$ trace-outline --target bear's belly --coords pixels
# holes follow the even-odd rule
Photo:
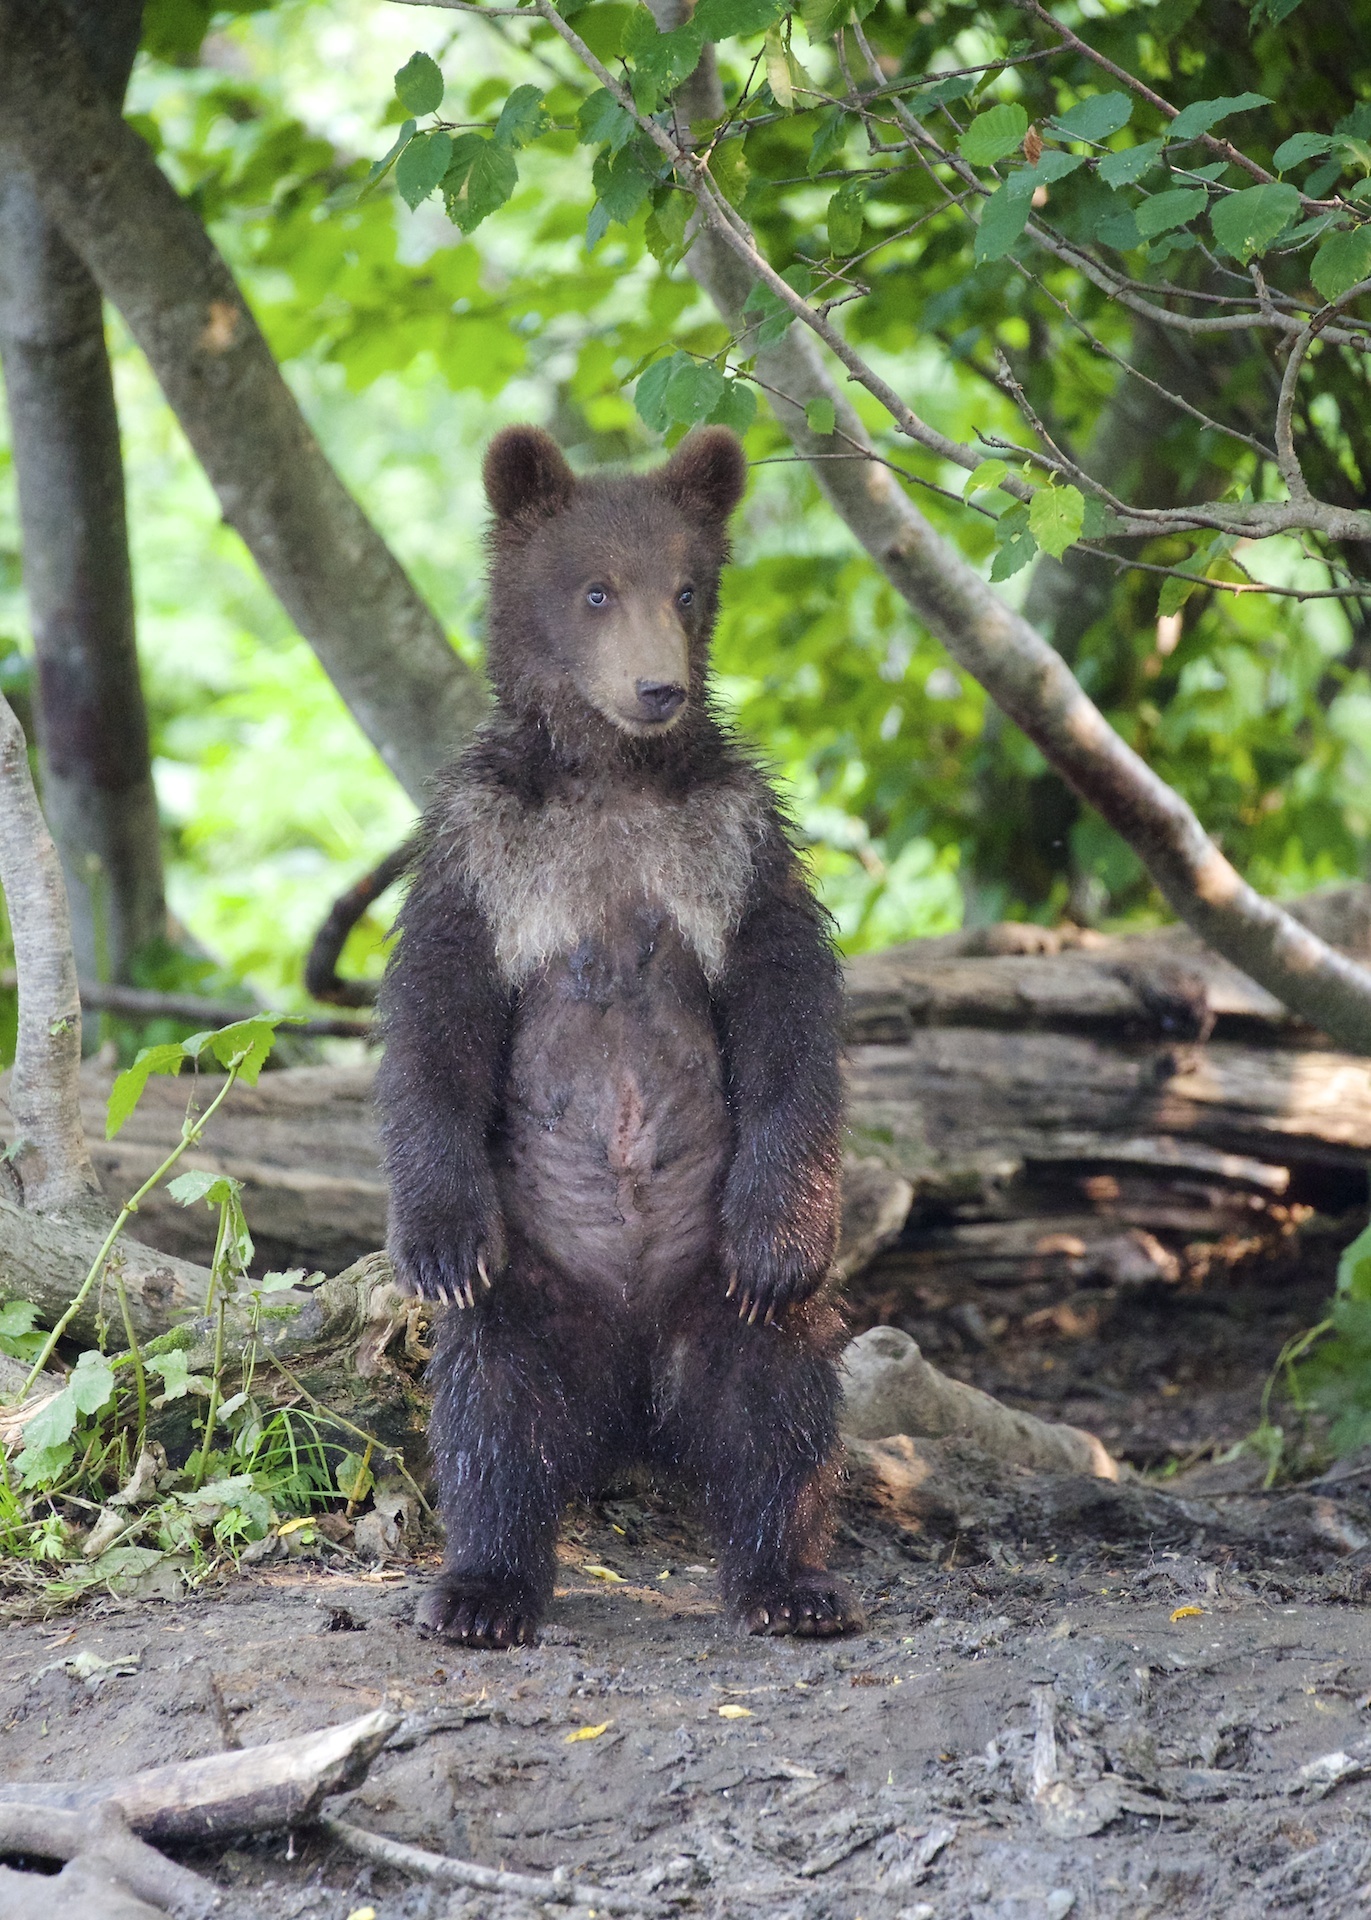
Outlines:
[[[694,964],[657,950],[643,967],[620,976],[599,957],[588,967],[583,953],[553,966],[521,996],[509,1062],[500,1167],[502,1202],[508,1223],[573,1280],[630,1296],[658,1292],[707,1266],[715,1247],[720,1190],[731,1138],[720,1057],[703,978]]]

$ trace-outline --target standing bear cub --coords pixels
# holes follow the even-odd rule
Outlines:
[[[446,1535],[444,1568],[419,1605],[419,1623],[455,1642],[494,1648],[532,1640],[552,1593],[557,1525],[564,1504],[628,1461],[645,1462],[693,1488],[716,1538],[726,1599],[750,1632],[830,1635],[860,1624],[847,1587],[823,1570],[836,1438],[838,1312],[822,1291],[834,1249],[839,1159],[839,973],[826,930],[765,781],[710,709],[707,670],[728,521],[746,482],[741,447],[724,429],[701,430],[650,476],[578,479],[543,432],[512,427],[492,442],[483,471],[492,514],[488,650],[496,714],[438,785],[382,999],[386,1050],[378,1084],[391,1195],[390,1247],[403,1285],[448,1306],[433,1367],[432,1453]]]

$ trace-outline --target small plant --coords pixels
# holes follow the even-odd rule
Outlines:
[[[254,1394],[265,1322],[298,1314],[300,1301],[283,1297],[306,1281],[302,1270],[249,1279],[254,1247],[242,1206],[242,1183],[226,1175],[193,1168],[171,1177],[239,1080],[253,1084],[268,1057],[283,1015],[261,1015],[191,1039],[145,1048],[112,1085],[106,1135],[113,1138],[135,1109],[149,1078],[210,1057],[225,1069],[225,1080],[202,1114],[189,1109],[176,1147],[122,1208],[76,1294],[52,1330],[44,1333],[27,1301],[0,1302],[0,1350],[30,1367],[16,1406],[28,1399],[76,1315],[97,1287],[113,1290],[127,1346],[110,1353],[103,1342],[78,1354],[62,1385],[25,1420],[22,1449],[11,1462],[0,1448],[0,1558],[42,1569],[47,1598],[59,1602],[104,1581],[136,1579],[169,1554],[195,1579],[276,1531],[310,1540],[309,1516],[328,1506],[354,1507],[372,1489],[372,1457],[379,1452],[408,1480],[402,1457],[316,1400],[276,1357],[271,1364],[290,1381],[302,1407],[266,1408]],[[117,1242],[143,1199],[162,1182],[182,1206],[206,1205],[218,1215],[206,1307],[210,1336],[185,1325],[140,1344],[129,1309]],[[171,1465],[148,1425],[182,1399],[203,1409],[188,1425],[199,1437],[183,1461]],[[157,1423],[169,1432],[175,1415]]]
[[[1335,1295],[1326,1318],[1302,1338],[1300,1349],[1286,1363],[1292,1394],[1298,1406],[1319,1412],[1330,1419],[1329,1446],[1339,1456],[1371,1442],[1371,1229],[1370,1225],[1344,1249],[1339,1262]]]

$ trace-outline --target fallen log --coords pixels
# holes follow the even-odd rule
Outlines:
[[[1371,1141],[1371,1061],[1335,1051],[1260,988],[1177,929],[1125,936],[1009,924],[921,941],[848,963],[847,1070],[853,1209],[839,1266],[850,1275],[896,1234],[905,1291],[925,1280],[1010,1285],[1041,1277],[1119,1285],[1180,1280],[1202,1255],[1186,1251],[1231,1241],[1275,1244],[1317,1217],[1337,1217],[1365,1204]],[[371,1099],[372,1064],[268,1072],[254,1088],[236,1087],[209,1136],[185,1161],[241,1178],[262,1265],[339,1270],[384,1240],[385,1198]],[[103,1191],[113,1201],[134,1190],[178,1136],[188,1091],[181,1081],[155,1079],[116,1141],[102,1141],[108,1074],[88,1063],[82,1074],[81,1113]],[[1302,918],[1357,958],[1371,957],[1371,887],[1346,887],[1296,903]],[[155,1194],[139,1214],[139,1237],[179,1259],[208,1259],[212,1219]],[[856,1218],[858,1192],[881,1229],[865,1243]]]
[[[847,1346],[842,1361],[843,1402],[840,1425],[845,1438],[868,1442],[895,1436],[963,1439],[993,1457],[1011,1461],[1029,1470],[1081,1474],[1113,1481],[1120,1479],[1120,1467],[1094,1435],[1072,1426],[1044,1421],[1031,1414],[1008,1408],[976,1388],[948,1377],[923,1359],[917,1344],[906,1332],[889,1326],[873,1328]]]
[[[142,1915],[175,1914],[198,1920],[225,1906],[218,1887],[165,1858],[151,1842],[208,1843],[239,1834],[277,1831],[305,1825],[317,1818],[326,1798],[360,1785],[377,1754],[400,1725],[401,1716],[380,1709],[347,1724],[287,1740],[145,1770],[127,1779],[68,1784],[19,1782],[0,1785],[0,1854],[62,1859],[69,1864],[54,1878],[0,1868],[0,1920],[31,1920],[38,1910],[59,1920],[142,1920]]]

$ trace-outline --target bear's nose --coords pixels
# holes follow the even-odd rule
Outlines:
[[[686,699],[686,689],[678,684],[640,679],[636,683],[636,692],[640,706],[648,717],[655,721],[666,721],[674,715]]]

